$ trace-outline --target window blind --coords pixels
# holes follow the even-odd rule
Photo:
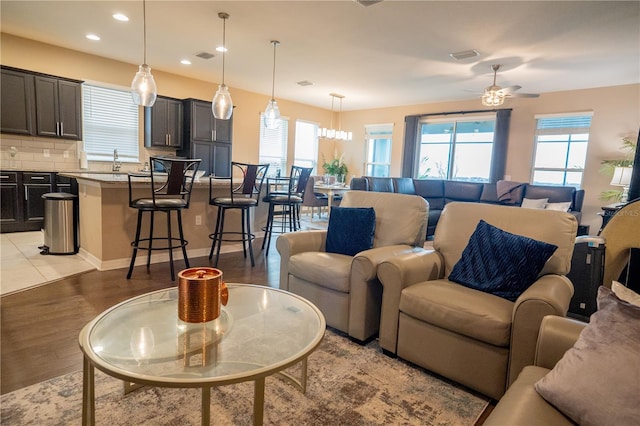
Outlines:
[[[278,127],[274,129],[269,129],[263,125],[262,112],[260,115],[260,141],[259,162],[262,164],[270,164],[268,174],[274,177],[279,169],[281,175],[285,176],[288,172],[286,168],[287,162],[288,123],[288,119],[284,118],[279,119],[280,123]]]
[[[114,148],[118,150],[119,162],[139,162],[139,107],[134,104],[129,91],[104,87],[93,84],[83,83],[83,118],[84,148],[87,154],[87,159],[94,161],[113,161]]]

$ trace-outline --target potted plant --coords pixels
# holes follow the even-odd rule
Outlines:
[[[323,168],[328,175],[336,176],[336,180],[341,183],[344,183],[346,176],[348,172],[348,168],[346,164],[343,160],[344,154],[342,154],[339,158],[335,158],[328,162],[323,159]]]

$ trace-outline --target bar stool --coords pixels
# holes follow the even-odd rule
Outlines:
[[[175,275],[173,261],[173,250],[178,248],[182,249],[186,267],[189,268],[189,262],[186,250],[188,241],[184,239],[182,222],[181,211],[189,207],[190,197],[196,173],[200,163],[201,159],[188,159],[172,157],[150,157],[151,171],[147,173],[128,173],[129,199],[129,206],[138,210],[136,234],[135,239],[131,244],[133,251],[128,272],[127,279],[131,278],[138,250],[147,250],[147,269],[149,268],[151,259],[151,252],[155,250],[168,250],[170,263],[171,279],[175,281]],[[154,237],[154,212],[162,212],[167,214],[167,236],[161,237]],[[140,184],[147,188],[150,179],[150,196],[134,199],[132,188]],[[142,225],[143,213],[150,213],[149,232],[148,238],[140,238]],[[176,212],[179,231],[179,238],[172,237],[171,222],[171,212]],[[167,245],[154,246],[154,242],[165,240]]]
[[[249,250],[252,266],[255,266],[252,245],[255,235],[251,231],[250,209],[257,207],[264,179],[265,179],[269,164],[252,164],[232,162],[232,177],[228,179],[230,183],[230,196],[212,198],[212,184],[214,177],[210,177],[209,186],[209,204],[217,207],[218,211],[214,233],[209,235],[212,241],[209,259],[213,257],[214,249],[216,251],[214,264],[217,268],[222,241],[242,242],[244,257],[247,258],[247,243]],[[241,213],[241,231],[224,231],[225,212],[231,209],[238,209]],[[233,174],[242,176],[242,182],[234,182]],[[232,234],[226,238],[225,234]]]
[[[280,233],[288,231],[292,232],[298,230],[300,226],[300,208],[303,202],[305,190],[313,168],[308,168],[292,165],[289,178],[275,178],[273,181],[276,186],[285,188],[285,191],[279,191],[269,192],[271,187],[270,183],[272,179],[268,179],[268,193],[264,200],[269,203],[269,209],[262,249],[266,249],[265,255],[268,256],[271,238],[276,217],[280,216]]]

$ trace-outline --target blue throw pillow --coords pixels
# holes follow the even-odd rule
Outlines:
[[[461,258],[455,265],[448,279],[462,285],[514,301],[530,286],[534,283],[546,262],[557,249],[555,245],[507,232],[493,226],[481,219],[462,254]]]
[[[375,228],[375,212],[373,208],[361,208],[333,207],[331,210],[328,227],[326,243],[326,252],[342,254],[352,256],[362,251],[373,248],[373,244]]]

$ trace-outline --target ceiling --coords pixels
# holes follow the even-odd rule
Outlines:
[[[330,109],[330,92],[344,95],[343,110],[353,110],[471,99],[492,83],[491,64],[502,64],[496,83],[501,86],[522,85],[521,93],[539,93],[640,83],[640,1],[410,1],[388,0],[366,7],[353,0],[329,1],[179,1],[147,0],[147,62],[152,68],[215,83],[221,81],[222,57],[214,48],[222,44],[222,23],[217,12],[227,12],[230,16],[226,24],[225,82],[232,87],[269,95],[272,89],[273,39],[281,41],[277,51],[275,97]],[[114,59],[132,64],[132,77],[143,58],[143,34],[142,1],[19,1],[1,0],[1,32]],[[456,61],[448,53],[477,49],[479,57]],[[122,24],[111,17],[116,11],[128,15],[131,21]],[[194,56],[203,51],[214,53],[214,58],[206,60]],[[85,39],[87,33],[99,34],[101,41],[96,42]],[[179,63],[185,57],[193,62],[188,67]],[[162,80],[157,78],[157,85],[162,95]],[[312,82],[310,86],[299,86],[300,81]]]

